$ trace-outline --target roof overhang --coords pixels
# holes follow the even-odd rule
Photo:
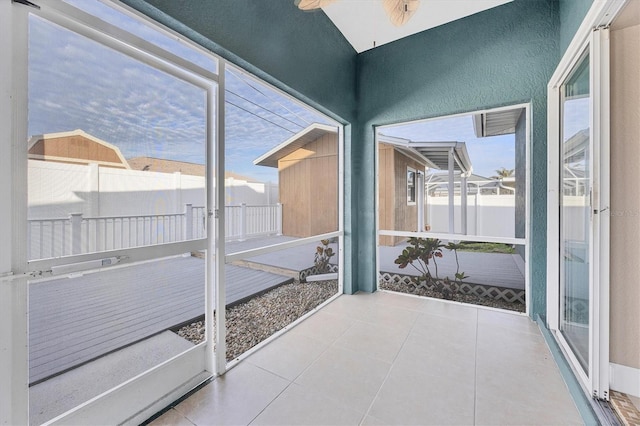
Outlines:
[[[383,135],[379,135],[378,141],[392,145],[398,150],[422,163],[427,167],[434,169],[448,170],[449,166],[449,153],[453,154],[453,170],[463,173],[471,173],[472,169],[472,165],[467,151],[465,142],[416,142],[406,139]]]
[[[290,154],[303,147],[309,143],[314,141],[328,133],[332,133],[337,134],[338,129],[334,126],[325,125],[325,124],[314,123],[291,137],[274,148],[253,161],[254,165],[264,166],[278,168],[278,160]]]
[[[378,141],[392,146],[398,151],[404,155],[422,164],[426,167],[433,168],[437,168],[436,165],[431,162],[429,158],[426,157],[418,151],[414,149],[410,146],[411,141],[406,139],[384,135],[379,135]]]
[[[476,114],[473,117],[473,121],[474,131],[477,138],[492,136],[506,135],[515,133],[517,123],[521,115],[524,111],[524,108],[516,108],[514,109],[492,111],[484,113]]]

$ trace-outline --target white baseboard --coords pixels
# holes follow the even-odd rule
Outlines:
[[[610,363],[610,389],[640,398],[640,369],[630,367],[613,363]]]

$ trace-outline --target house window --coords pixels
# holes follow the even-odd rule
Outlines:
[[[407,205],[416,205],[416,181],[417,177],[416,170],[407,166]]]

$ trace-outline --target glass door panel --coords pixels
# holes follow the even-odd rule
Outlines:
[[[167,66],[159,70],[158,61],[106,46],[100,36],[89,37],[34,14],[29,18],[29,104],[28,127],[30,139],[23,149],[28,150],[28,258],[33,265],[57,261],[51,269],[53,276],[29,282],[29,355],[30,415],[32,423],[43,423],[182,354],[193,353],[194,343],[174,333],[181,325],[205,317],[206,254],[202,240],[207,238],[206,158],[213,84],[196,78],[184,70]],[[193,372],[182,368],[180,384],[192,379]]]
[[[560,240],[561,246],[560,329],[582,368],[588,375],[589,355],[589,316],[590,296],[589,292],[591,243],[591,189],[590,180],[592,176],[590,138],[590,104],[591,100],[589,74],[589,57],[586,53],[568,77],[561,89],[561,128],[562,142],[560,150],[561,166],[560,176],[561,202]]]

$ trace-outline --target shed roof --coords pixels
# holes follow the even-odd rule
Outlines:
[[[323,136],[328,133],[337,133],[337,127],[318,123],[313,123],[306,128],[299,132],[269,151],[253,161],[253,164],[270,167],[278,168],[278,160],[288,155]]]

